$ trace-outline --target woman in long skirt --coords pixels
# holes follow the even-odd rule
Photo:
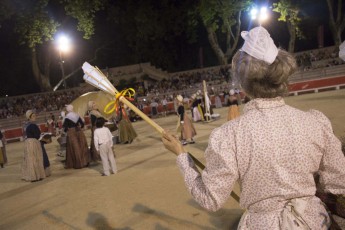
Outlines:
[[[185,112],[183,104],[183,98],[180,94],[179,96],[178,94],[177,99],[179,103],[178,108],[178,114],[179,118],[178,123],[178,132],[182,133],[181,134],[181,141],[183,145],[190,144],[194,144],[195,142],[193,138],[196,134],[196,131],[194,126],[190,119]],[[190,140],[188,143],[187,140]]]
[[[117,117],[119,132],[119,138],[121,143],[126,144],[131,143],[137,136],[137,134],[134,129],[129,119],[127,114],[126,109],[122,103],[121,102],[119,108],[117,112]]]
[[[31,110],[26,111],[26,116],[28,120],[24,128],[26,137],[24,144],[24,156],[21,169],[22,169],[22,180],[34,182],[45,178],[50,175],[49,165],[49,160],[47,154],[45,157],[43,156],[44,153],[41,144],[39,140],[40,136],[40,130],[38,126],[34,123],[36,119],[36,114]],[[44,157],[48,160],[46,166],[45,168],[44,161]],[[47,170],[47,175],[46,173]]]
[[[66,108],[67,112],[68,112],[64,120],[63,126],[66,133],[67,131],[66,146],[66,163],[65,168],[71,168],[78,169],[89,166],[90,161],[90,155],[85,135],[82,129],[84,127],[84,123],[81,119],[79,115],[73,111],[73,105],[67,105]]]

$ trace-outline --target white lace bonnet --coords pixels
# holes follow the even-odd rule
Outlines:
[[[241,50],[245,52],[253,57],[266,62],[269,64],[272,64],[276,58],[278,53],[278,50],[268,32],[266,29],[260,26],[261,27],[256,27],[252,29],[249,31],[242,31],[241,34],[242,38],[245,40],[244,44],[241,49]]]

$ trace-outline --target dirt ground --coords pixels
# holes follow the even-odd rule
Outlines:
[[[10,230],[15,229],[35,230],[40,229],[77,229],[118,230],[147,229],[163,230],[174,229],[202,230],[215,229],[236,229],[240,217],[243,211],[233,198],[229,199],[222,209],[214,213],[206,211],[197,204],[186,191],[183,180],[175,163],[176,156],[165,150],[160,140],[160,135],[143,121],[133,123],[139,137],[131,144],[119,144],[115,146],[116,158],[119,173],[108,177],[101,177],[102,166],[100,164],[77,170],[71,169],[66,170],[61,163],[62,158],[57,155],[59,148],[55,138],[51,144],[46,145],[52,168],[52,176],[42,181],[34,183],[25,182],[21,180],[20,169],[23,153],[23,142],[11,143],[7,145],[7,153],[9,162],[0,172],[0,229]],[[345,90],[339,90],[286,98],[287,104],[294,106],[303,110],[317,109],[325,113],[332,122],[335,134],[339,137],[345,135]],[[211,131],[225,122],[228,107],[213,110],[222,117],[215,121],[207,123],[195,123],[198,134],[194,145],[187,145],[187,150],[204,163],[203,152],[207,145],[208,138]],[[154,119],[165,129],[175,130],[176,124],[176,116],[171,116]],[[239,195],[239,186],[236,184],[234,191]],[[86,131],[87,138],[90,139],[90,131]]]

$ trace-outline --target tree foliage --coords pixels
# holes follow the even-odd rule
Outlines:
[[[27,0],[23,1],[19,0],[6,0],[0,3],[0,10],[4,11],[9,8],[9,13],[4,16],[0,17],[0,22],[4,23],[7,19],[15,21],[14,32],[18,34],[18,40],[19,44],[27,46],[31,51],[32,68],[33,74],[42,92],[52,89],[50,82],[50,47],[49,42],[53,40],[55,34],[64,21],[65,17],[71,16],[78,20],[78,29],[84,33],[84,38],[90,38],[94,31],[94,26],[93,21],[96,12],[102,9],[102,0],[80,0],[72,1],[62,0],[58,2],[55,0]],[[53,10],[58,8],[49,7],[50,4],[57,4],[60,2],[65,7],[66,11],[61,18],[56,17],[57,12],[52,12]],[[42,56],[47,55],[46,58]]]
[[[83,38],[88,39],[94,34],[95,28],[95,22],[94,24],[96,13],[99,11],[104,9],[105,1],[99,0],[86,1],[84,0],[76,0],[72,1],[68,0],[61,0],[61,3],[65,5],[66,16],[67,15],[71,16],[79,21],[78,22],[77,28],[79,32],[80,31],[84,33],[84,34]]]
[[[273,3],[273,12],[277,12],[281,15],[280,16],[277,21],[282,21],[286,22],[287,26],[290,36],[288,51],[290,52],[294,52],[296,38],[301,39],[305,38],[304,37],[303,33],[300,27],[300,22],[301,24],[302,19],[300,15],[300,8],[296,1],[290,0],[279,0],[279,2],[275,3]]]
[[[201,0],[197,11],[201,19],[203,26],[207,29],[208,39],[212,48],[218,59],[220,65],[227,64],[229,59],[233,54],[237,46],[238,40],[240,35],[241,27],[241,20],[242,12],[248,9],[252,2],[248,0],[245,1],[235,0]]]

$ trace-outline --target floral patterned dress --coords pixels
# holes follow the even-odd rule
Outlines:
[[[212,131],[205,154],[207,165],[201,174],[186,153],[180,154],[177,159],[177,163],[183,175],[187,188],[195,200],[206,209],[214,211],[219,209],[229,197],[235,182],[239,181],[241,189],[241,197],[240,204],[246,211],[240,222],[239,229],[293,229],[286,225],[289,219],[294,218],[290,223],[294,224],[295,219],[300,219],[307,228],[292,228],[296,229],[327,229],[330,221],[329,216],[319,198],[315,197],[316,187],[314,177],[317,173],[320,178],[320,186],[323,191],[341,194],[345,194],[345,159],[341,149],[341,143],[333,133],[330,121],[321,112],[314,110],[305,112],[286,105],[281,97],[270,99],[255,99],[247,103],[244,108],[244,114],[237,119],[226,123]],[[291,218],[293,211],[296,215]]]

